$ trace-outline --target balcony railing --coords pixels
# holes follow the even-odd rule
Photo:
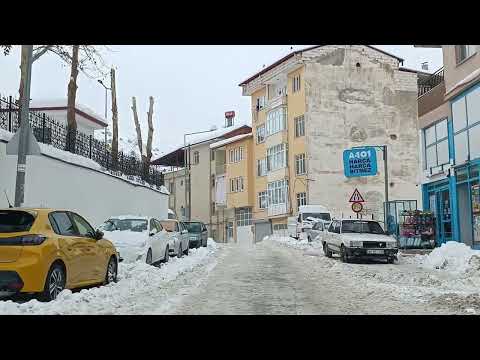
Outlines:
[[[418,97],[422,96],[423,95],[431,90],[435,87],[441,84],[444,80],[444,69],[443,67],[437,71],[433,74],[427,78],[419,81],[418,84]]]
[[[274,108],[278,106],[285,105],[287,104],[287,95],[281,95],[274,98],[268,100],[267,103],[266,109],[269,110]]]

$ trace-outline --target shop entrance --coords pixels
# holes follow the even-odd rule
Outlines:
[[[456,169],[456,173],[458,200],[460,240],[467,245],[475,247],[480,247],[480,166],[477,162],[458,169]]]
[[[436,219],[435,223],[436,243],[438,246],[453,239],[452,224],[452,209],[448,181],[437,184],[431,184],[428,189],[429,209],[433,214],[434,218]]]

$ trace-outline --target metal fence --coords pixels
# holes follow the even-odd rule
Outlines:
[[[444,69],[442,66],[442,68],[438,70],[433,74],[427,78],[422,81],[419,81],[418,86],[418,97],[419,97],[430,91],[432,89],[443,82],[444,80]]]
[[[113,160],[111,151],[105,142],[97,140],[91,135],[87,135],[78,131],[72,132],[69,134],[67,126],[58,122],[53,118],[48,116],[44,113],[35,111],[29,111],[29,117],[30,125],[38,142],[54,146],[56,148],[63,150],[71,149],[73,153],[93,160],[99,164],[102,168],[118,176],[126,175],[128,179],[145,184],[146,183],[156,186],[158,188],[164,184],[164,178],[163,173],[151,167],[144,171],[142,161],[135,156],[129,155],[119,151],[116,166]],[[10,96],[9,98],[0,96],[0,127],[10,132],[15,133],[19,126],[19,110],[16,101]]]

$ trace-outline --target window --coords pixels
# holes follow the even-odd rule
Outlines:
[[[267,171],[273,171],[287,166],[287,144],[279,144],[274,146],[267,149]]]
[[[150,219],[150,226],[149,233],[157,233],[158,231],[158,230],[154,221],[154,219]]]
[[[257,176],[262,177],[260,176],[265,176],[267,173],[267,160],[268,159],[265,158],[257,160]]]
[[[295,128],[295,137],[300,137],[305,135],[305,126],[304,115],[297,117],[294,118]]]
[[[257,127],[257,144],[262,143],[265,141],[265,124],[263,124]]]
[[[282,204],[286,204],[288,195],[288,180],[284,179],[283,180],[279,180],[268,183],[267,189],[268,193],[268,206]]]
[[[35,221],[35,217],[31,214],[27,212],[23,211],[10,210],[0,211],[0,233],[11,233],[18,232],[29,231]]]
[[[273,224],[273,229],[274,231],[287,230],[288,228],[287,224]]]
[[[215,202],[212,202],[211,205],[211,213],[214,214],[215,214],[216,209],[215,206]]]
[[[240,146],[240,147],[233,149],[229,150],[229,162],[231,163],[235,163],[239,162],[243,160],[243,146]]]
[[[294,93],[300,91],[301,82],[300,81],[300,75],[297,75],[293,77],[292,88],[292,90]]]
[[[267,196],[267,191],[263,191],[258,193],[258,206],[260,209],[264,209],[268,207]]]
[[[445,119],[429,127],[424,130],[425,138],[425,168],[428,169],[449,163],[448,135],[447,124],[447,119]]]
[[[169,182],[168,187],[169,192],[173,194],[174,192],[174,182]]]
[[[200,164],[199,163],[199,153],[200,152],[196,151],[194,153],[194,165]]]
[[[93,237],[95,232],[95,231],[91,225],[83,218],[77,214],[73,213],[70,213],[72,217],[72,219],[77,229],[80,236],[85,237]]]
[[[455,158],[456,166],[466,161],[475,159],[480,157],[480,144],[479,140],[480,130],[480,87],[476,87],[473,91],[468,92],[465,96],[452,103],[452,109],[454,136]]]
[[[252,213],[251,208],[238,208],[240,209],[236,209],[236,216],[237,226],[247,226],[252,225]]]
[[[307,205],[306,198],[306,193],[304,192],[300,193],[298,193],[296,194],[297,204],[297,208],[299,208],[301,206]]]
[[[284,130],[286,129],[286,109],[282,107],[274,109],[267,114],[266,129],[266,136],[269,136]]]
[[[238,177],[230,179],[230,192],[240,192],[244,191],[244,186],[243,177]]]
[[[305,160],[305,154],[300,154],[295,156],[295,167],[296,175],[303,175],[306,173]]]
[[[50,213],[49,218],[55,233],[66,236],[73,236],[77,235],[77,233],[72,222],[67,213],[63,212]]]
[[[455,48],[456,52],[457,64],[461,62],[477,52],[476,45],[456,45]]]
[[[258,111],[262,110],[265,106],[265,96],[261,96],[256,99],[256,110]]]

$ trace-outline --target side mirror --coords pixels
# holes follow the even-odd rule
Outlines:
[[[152,232],[148,235],[151,236],[153,236],[157,233],[153,232]]]
[[[102,231],[98,230],[97,229],[94,235],[94,239],[99,240],[101,240],[103,238],[104,234]]]

